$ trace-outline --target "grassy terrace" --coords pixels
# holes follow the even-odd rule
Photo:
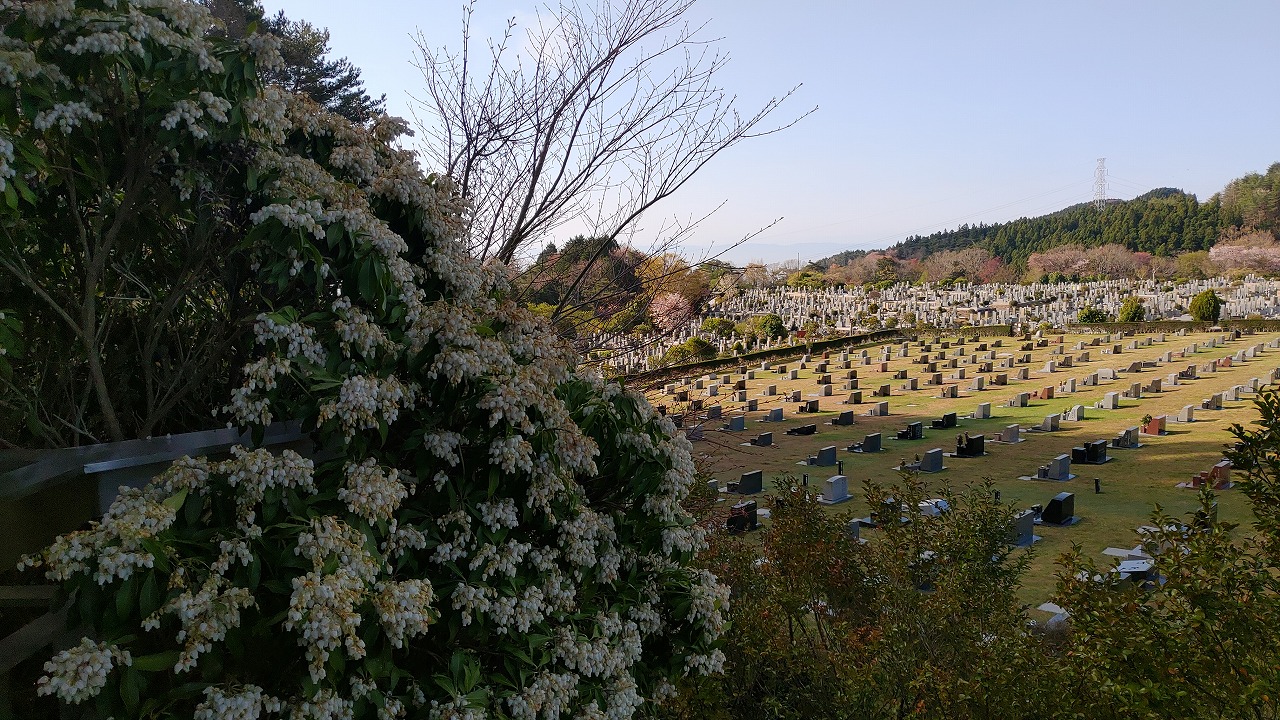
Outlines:
[[[907,358],[893,358],[885,372],[878,372],[879,349],[869,351],[874,365],[863,365],[852,355],[865,403],[845,406],[837,352],[830,353],[835,395],[820,398],[820,413],[796,413],[797,403],[761,396],[765,385],[776,385],[779,393],[801,390],[803,400],[818,398],[814,366],[820,354],[792,381],[769,370],[747,381],[747,398],[759,400],[759,411],[748,412],[745,432],[715,431],[733,415],[745,413],[746,405],[690,388],[690,397],[722,405],[724,420],[706,422],[704,440],[695,443],[695,452],[721,485],[747,471],[764,470],[766,495],[785,478],[807,472],[816,491],[836,469],[798,464],[824,446],[837,446],[854,499],[830,508],[830,512],[862,516],[869,511],[860,495],[860,483],[867,478],[894,480],[897,462],[936,447],[952,453],[958,432],[987,435],[985,458],[945,458],[946,471],[924,476],[931,487],[959,487],[990,477],[1006,502],[1022,507],[1045,503],[1060,491],[1075,492],[1078,524],[1065,528],[1040,526],[1023,589],[1023,599],[1034,606],[1049,598],[1054,586],[1055,560],[1075,543],[1101,560],[1104,547],[1133,547],[1139,541],[1133,530],[1145,523],[1155,503],[1179,515],[1196,507],[1196,493],[1175,485],[1220,460],[1231,423],[1246,424],[1257,418],[1250,393],[1216,411],[1199,410],[1201,399],[1256,377],[1267,379],[1272,368],[1280,367],[1280,350],[1268,349],[1252,360],[1226,368],[1137,399],[1122,398],[1118,410],[1102,410],[1092,407],[1107,392],[1121,392],[1140,380],[1145,385],[1195,363],[1198,367],[1280,336],[1279,332],[1249,335],[1137,373],[1119,372],[1115,381],[1102,380],[1096,388],[1079,385],[1086,375],[1101,368],[1126,369],[1135,361],[1156,361],[1164,354],[1224,336],[1220,332],[1167,336],[1164,341],[1114,355],[1101,353],[1102,346],[1086,348],[1091,360],[1050,374],[1043,372],[1053,345],[1032,349],[1030,362],[1014,366],[1030,370],[1028,380],[1014,380],[1014,370],[994,369],[985,391],[969,390],[978,366],[965,365],[966,380],[951,380],[954,369],[939,366],[945,383],[958,385],[959,398],[941,399],[939,386],[925,385],[925,366],[912,362],[922,351],[914,344]],[[1076,478],[1066,482],[1019,480],[1054,457],[1092,440],[1113,437],[1148,414],[1169,416],[1167,436],[1143,436],[1141,449],[1108,449],[1111,461],[1103,465],[1072,465]],[[1075,377],[1078,391],[1044,400],[1032,399],[1027,408],[1006,407],[1010,397],[1061,383]],[[1062,413],[1077,403],[1087,408],[1084,422],[1062,422],[1060,432],[1031,432],[1047,414]],[[1243,497],[1228,490],[1220,495],[1220,517],[1246,523],[1249,516]],[[871,432],[883,433],[883,453],[853,454],[844,448]],[[1021,424],[1025,442],[1013,445],[990,442],[993,435],[1014,422]],[[897,441],[896,432],[915,420],[924,421],[924,440]],[[1004,338],[1002,347],[989,347],[994,339],[983,339],[997,358],[1021,354],[1019,338]],[[956,429],[930,430],[929,423],[947,412],[956,412],[961,420]],[[761,448],[742,444],[764,431],[774,432],[774,448]],[[921,384],[918,390],[908,392],[893,374],[904,369]],[[857,414],[854,426],[831,426],[828,422],[850,408]],[[1172,423],[1184,405],[1197,406],[1195,423]],[[786,429],[818,422],[816,436],[787,436]],[[1066,355],[1079,356],[1072,348],[1097,336],[1067,336],[1063,344]],[[992,404],[992,418],[983,420],[964,419],[985,401]],[[889,400],[889,417],[868,417],[872,401]],[[761,422],[768,408],[784,407],[784,422]],[[1009,385],[995,388],[989,384],[995,372],[1008,372]],[[871,391],[887,383],[893,389],[889,398],[871,398]],[[659,388],[649,399],[679,409]],[[798,368],[800,356],[773,364]],[[1119,340],[1122,347],[1148,336],[1140,335]],[[1094,495],[1094,477],[1101,479],[1103,494]],[[970,341],[961,352],[967,357],[978,345]],[[958,355],[954,344],[946,357]],[[730,372],[733,382],[744,376]],[[874,541],[874,530],[863,535]],[[766,508],[767,498],[756,496]]]

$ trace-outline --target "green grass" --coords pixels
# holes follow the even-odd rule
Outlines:
[[[807,401],[817,389],[812,369],[802,370],[795,382],[768,371],[747,382],[748,397],[760,399],[760,411],[748,413],[747,431],[734,433],[710,430],[719,423],[708,422],[704,440],[695,444],[695,453],[704,467],[723,484],[750,470],[764,470],[767,493],[780,478],[808,473],[815,489],[836,470],[796,464],[823,446],[836,445],[855,499],[831,508],[831,512],[868,511],[857,490],[863,479],[893,481],[897,462],[936,447],[952,453],[958,431],[988,435],[986,458],[945,458],[946,471],[925,477],[931,487],[960,487],[990,477],[1006,502],[1022,507],[1046,502],[1060,491],[1074,492],[1080,524],[1067,528],[1040,526],[1021,597],[1033,606],[1048,599],[1055,584],[1056,559],[1074,543],[1104,561],[1101,551],[1108,546],[1132,547],[1139,542],[1134,529],[1146,523],[1156,503],[1178,515],[1197,507],[1196,492],[1174,486],[1221,459],[1224,445],[1233,440],[1227,428],[1233,423],[1247,424],[1257,418],[1250,394],[1216,412],[1197,410],[1197,423],[1169,423],[1166,437],[1141,436],[1144,447],[1131,450],[1109,449],[1110,462],[1102,466],[1072,465],[1077,478],[1067,482],[1018,480],[1055,456],[1092,440],[1112,437],[1125,428],[1136,426],[1144,414],[1175,416],[1184,405],[1199,405],[1202,398],[1280,367],[1280,350],[1268,350],[1253,360],[1137,400],[1122,399],[1118,411],[1097,410],[1091,406],[1107,392],[1126,390],[1131,382],[1161,379],[1193,362],[1201,365],[1280,335],[1269,333],[1250,336],[1134,375],[1122,372],[1117,380],[1086,388],[1078,385],[1085,375],[1102,367],[1122,368],[1137,360],[1155,360],[1166,351],[1176,351],[1215,335],[1167,336],[1165,342],[1116,355],[1100,355],[1100,348],[1090,347],[1092,361],[1048,375],[1041,373],[1050,348],[1037,348],[1032,354],[1030,379],[1009,384],[979,392],[964,390],[971,384],[975,368],[967,367],[969,378],[959,382],[961,398],[940,399],[937,386],[923,386],[917,391],[900,391],[903,381],[890,379],[894,371],[905,368],[911,377],[922,377],[924,366],[912,364],[909,358],[893,360],[883,375],[855,363],[866,400],[872,389],[886,383],[893,387],[889,417],[867,417],[870,403],[851,407],[839,404],[848,392],[821,398],[822,413],[796,414],[796,404],[759,396],[766,384],[777,384],[779,392],[801,389]],[[1049,400],[1033,400],[1026,409],[1003,406],[1013,395],[1061,383],[1076,377],[1079,392]],[[1077,404],[1086,406],[1085,422],[1063,422],[1059,433],[1031,433],[1024,429]],[[1219,496],[1220,517],[1247,524],[1251,517],[1244,497],[1228,490]],[[870,432],[882,432],[884,452],[864,455],[846,452],[845,447]],[[992,435],[1015,421],[1023,425],[1025,442],[1013,445],[991,443]],[[925,421],[924,440],[896,441],[895,432],[915,420]],[[952,410],[962,418],[957,429],[929,430],[929,421]],[[759,448],[740,445],[764,431],[773,431],[775,448]],[[825,424],[847,408],[858,412],[854,427],[837,427]],[[786,436],[786,428],[819,422],[817,436]],[[784,406],[786,419],[780,423],[759,422],[767,408]],[[992,403],[992,419],[964,420],[982,402]],[[1016,351],[1021,341],[1006,338],[997,354]],[[740,405],[720,397],[726,420]],[[1078,340],[1089,341],[1089,336],[1067,336],[1067,353]],[[1094,495],[1094,477],[1101,478],[1103,494]],[[671,400],[654,393],[650,397],[658,403]],[[830,370],[837,379],[844,371]]]

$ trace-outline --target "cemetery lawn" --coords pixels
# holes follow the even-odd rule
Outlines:
[[[1249,335],[1135,373],[1119,372],[1116,379],[1085,388],[1078,383],[1088,374],[1103,368],[1126,370],[1134,361],[1157,361],[1162,354],[1223,337],[1222,333],[1194,333],[1103,356],[1100,346],[1089,346],[1090,361],[1044,373],[1053,345],[1033,348],[1030,363],[1013,365],[1030,369],[1028,380],[1015,380],[1011,369],[1007,387],[990,385],[983,391],[970,390],[977,365],[966,365],[967,379],[943,381],[960,386],[958,399],[940,399],[938,386],[924,384],[924,366],[911,362],[921,351],[914,343],[907,358],[895,357],[902,343],[887,346],[895,351],[886,372],[878,372],[880,345],[867,349],[874,365],[860,365],[859,350],[851,353],[852,369],[857,370],[864,401],[862,405],[842,405],[849,392],[838,391],[843,374],[834,351],[828,360],[837,389],[831,397],[819,397],[813,365],[822,360],[816,355],[795,380],[752,366],[757,378],[747,381],[747,398],[759,400],[759,410],[748,413],[745,432],[718,431],[731,415],[742,414],[746,406],[725,393],[713,398],[690,386],[690,398],[721,404],[724,419],[705,421],[703,439],[693,444],[702,467],[723,486],[745,472],[763,470],[765,493],[754,498],[768,508],[767,494],[784,483],[799,482],[806,472],[816,493],[837,468],[802,464],[822,447],[836,446],[853,498],[827,508],[831,513],[862,517],[870,512],[861,496],[861,481],[870,478],[885,482],[897,479],[893,466],[936,447],[953,453],[958,433],[985,434],[987,456],[979,458],[945,457],[943,473],[923,475],[930,488],[962,487],[989,477],[1005,502],[1020,508],[1046,503],[1059,492],[1075,492],[1076,525],[1065,527],[1039,525],[1020,595],[1032,608],[1050,599],[1056,584],[1057,559],[1075,543],[1105,566],[1110,560],[1102,551],[1108,547],[1133,548],[1139,543],[1135,529],[1147,523],[1155,504],[1180,517],[1197,507],[1197,492],[1175,486],[1222,459],[1223,446],[1234,441],[1227,428],[1233,423],[1247,425],[1257,419],[1251,392],[1215,411],[1200,409],[1201,399],[1257,377],[1266,381],[1280,364],[1280,349],[1266,349],[1254,358],[1187,381],[1137,399],[1121,398],[1119,410],[1094,409],[1104,393],[1127,390],[1132,382],[1150,383],[1195,363],[1199,367],[1279,337],[1277,333]],[[1168,415],[1166,436],[1140,436],[1143,447],[1132,449],[1107,448],[1110,461],[1103,465],[1072,464],[1073,479],[1065,482],[1022,480],[1060,454],[1097,439],[1110,439],[1148,415]],[[1249,531],[1250,515],[1245,498],[1236,490],[1219,492],[1219,516]],[[1077,380],[1077,392],[1030,400],[1029,407],[1007,407],[1007,401],[1016,394],[1062,384],[1071,377]],[[776,385],[779,393],[801,390],[802,400],[820,399],[819,413],[796,413],[797,403],[760,395],[766,385]],[[1034,432],[1046,415],[1063,412],[1077,404],[1085,406],[1084,422],[1062,421],[1058,432]],[[882,433],[884,451],[874,454],[849,453],[845,448],[873,431]],[[992,443],[993,435],[1015,422],[1021,425],[1023,442],[1015,444]],[[894,440],[896,432],[915,420],[924,422],[924,440]],[[932,430],[929,422],[953,411],[961,418],[956,429]],[[649,399],[678,413],[681,408],[659,387],[649,389]],[[1019,338],[1003,338],[1003,347],[989,347],[997,356],[1021,354]],[[903,369],[920,380],[919,390],[905,391],[892,374]],[[1074,346],[1098,336],[1067,336],[1062,343],[1066,354],[1080,356]],[[1172,422],[1184,405],[1195,405],[1196,422],[1181,424]],[[850,408],[857,414],[854,426],[832,426],[828,422]],[[743,445],[762,432],[774,432],[773,448]],[[787,436],[786,429],[817,422],[817,435]],[[981,403],[991,402],[991,419],[965,419]],[[866,416],[873,402],[888,399],[888,417]],[[784,407],[784,422],[761,422],[769,408]],[[889,398],[871,398],[871,392],[885,383],[893,387]],[[736,381],[744,377],[731,367],[716,374]],[[803,348],[794,359],[773,363],[797,369]],[[1124,347],[1147,336],[1118,339]],[[724,504],[736,502],[741,496],[722,494]],[[864,530],[862,538],[875,542],[875,530]],[[971,354],[978,345],[969,339],[963,353]],[[1094,477],[1101,480],[1102,494],[1094,494]],[[939,367],[947,379],[957,370]]]

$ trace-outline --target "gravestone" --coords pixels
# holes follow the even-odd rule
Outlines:
[[[873,404],[870,413],[873,416],[889,416],[889,403],[886,401],[882,401]]]
[[[758,529],[758,509],[756,501],[745,501],[733,505],[726,520],[726,528],[730,534],[735,535]]]
[[[940,398],[949,399],[953,399],[958,397],[958,386],[954,385],[945,385],[941,387]]]
[[[764,433],[760,433],[756,438],[752,440],[752,444],[758,447],[773,447],[773,436],[772,432],[766,432]]]
[[[1185,405],[1179,412],[1176,421],[1180,423],[1189,423],[1194,422],[1195,407],[1192,405]]]
[[[1153,416],[1140,431],[1143,434],[1157,436],[1166,434],[1166,422],[1167,418],[1165,415]]]
[[[848,500],[852,497],[848,492],[848,484],[847,477],[843,475],[836,475],[827,479],[824,484],[824,489],[818,501],[828,504],[837,504]]]
[[[882,449],[882,437],[881,433],[869,433],[864,438],[858,451],[866,453],[875,452],[880,452]]]
[[[1109,460],[1107,453],[1108,441],[1104,439],[1099,439],[1086,444],[1086,454],[1085,463],[1092,464],[1104,464]]]
[[[766,422],[781,422],[784,418],[782,408],[771,408],[763,419]]]
[[[1102,399],[1097,402],[1096,407],[1101,409],[1113,410],[1119,408],[1119,394],[1115,392],[1107,392]]]
[[[1034,510],[1026,509],[1015,514],[1008,543],[1015,546],[1024,547],[1033,544],[1036,538],[1034,534],[1035,520]]]
[[[759,401],[755,399],[747,400],[747,410],[753,412],[758,410]]]
[[[824,467],[835,466],[837,462],[836,446],[828,446],[820,449],[816,456],[811,456],[809,464]]]
[[[1135,426],[1124,430],[1120,433],[1112,440],[1111,444],[1113,448],[1126,449],[1132,449],[1140,447],[1139,432],[1139,428]]]
[[[906,428],[897,432],[897,439],[902,440],[917,440],[923,438],[923,423],[918,421],[907,424]]]
[[[1074,477],[1070,472],[1070,468],[1071,460],[1069,455],[1061,454],[1052,459],[1048,465],[1039,467],[1036,478],[1060,481],[1068,481]]]
[[[919,471],[925,473],[933,473],[940,472],[946,469],[943,464],[943,450],[940,448],[935,448],[925,452],[923,456],[919,467]]]
[[[848,426],[854,424],[854,412],[851,410],[846,410],[839,413],[838,417],[832,420],[831,423],[838,426]]]
[[[957,413],[953,412],[949,412],[944,414],[940,419],[931,422],[931,427],[934,429],[947,429],[956,427],[957,423]]]
[[[729,431],[745,431],[745,416],[741,415],[730,416],[729,423],[724,427]]]
[[[844,402],[844,404],[856,405],[862,403],[862,391],[855,391],[848,394],[848,398]]]
[[[1061,416],[1058,414],[1051,414],[1044,418],[1041,425],[1041,430],[1047,432],[1059,431]]]
[[[985,454],[985,436],[980,434],[978,435],[970,435],[967,433],[957,437],[957,442],[955,455],[962,458],[979,457]]]
[[[1074,493],[1066,492],[1061,492],[1051,499],[1041,515],[1041,521],[1047,524],[1060,525],[1070,524],[1074,517]]]
[[[1020,426],[1016,424],[1009,425],[1001,432],[1000,437],[1001,441],[1007,443],[1018,443],[1023,441],[1020,435]]]
[[[989,419],[991,416],[991,403],[980,403],[972,417],[974,419]]]
[[[755,494],[763,491],[763,472],[760,470],[750,472],[741,474],[737,487],[738,494]]]
[[[1064,420],[1075,422],[1083,421],[1085,418],[1085,413],[1084,406],[1080,405],[1076,405],[1066,411],[1063,417]]]

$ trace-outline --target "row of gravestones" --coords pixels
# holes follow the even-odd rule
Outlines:
[[[1114,378],[1113,370],[1104,369],[1097,374],[1087,377],[1084,381],[1086,385],[1096,384],[1097,377]],[[1099,403],[1099,407],[1112,408],[1118,407],[1118,399],[1114,393],[1109,393]],[[739,416],[731,419],[725,428],[731,430],[745,430],[745,418]],[[1261,344],[1242,351],[1239,355],[1251,358],[1264,348]],[[1139,384],[1135,384],[1124,395],[1130,397],[1140,397],[1144,388]],[[1189,422],[1193,416],[1193,407],[1187,406],[1179,416],[1180,421]],[[1083,419],[1083,406],[1077,406],[1068,412],[1070,418]],[[754,373],[748,372],[745,378],[739,381],[735,388],[740,393],[745,392],[745,379],[753,379]],[[852,424],[851,413],[845,412],[833,424]],[[1019,394],[1010,405],[1026,406],[1027,394]],[[719,417],[719,406],[710,408],[704,419],[715,419]],[[815,412],[817,401],[813,400],[801,407],[801,411]],[[766,419],[772,421],[781,419],[780,409],[774,409]],[[1159,387],[1157,379],[1144,389],[1148,392],[1159,392]],[[1244,390],[1243,385],[1229,390],[1224,394],[1228,400],[1234,399],[1234,393],[1236,389]],[[870,414],[887,414],[887,404],[882,404]],[[1052,397],[1052,387],[1046,387],[1036,396]],[[1205,400],[1204,407],[1215,407],[1221,404],[1215,399]],[[1194,377],[1196,369],[1192,366],[1179,375]],[[860,403],[861,399],[858,394],[852,394],[846,403]],[[1064,384],[1064,389],[1069,392],[1074,389],[1074,379]],[[949,392],[944,391],[944,397],[954,397],[954,386],[948,386]],[[829,384],[829,377],[819,377],[819,384]],[[725,385],[730,382],[730,377],[726,375],[719,378]],[[1255,378],[1251,381],[1253,390],[1259,385],[1259,379]],[[667,392],[677,393],[675,385],[668,385]],[[798,401],[798,393],[792,392],[788,399]],[[1170,375],[1170,382],[1177,384],[1178,375]],[[1280,346],[1280,340],[1274,340],[1270,343],[1273,347]],[[802,367],[810,360],[806,354],[801,362]],[[821,371],[826,369],[826,363],[821,363],[817,369]],[[1141,345],[1149,344],[1150,338],[1143,338]],[[703,381],[699,380],[694,385],[699,388],[703,387]],[[711,384],[711,395],[715,394],[716,384]],[[1131,366],[1129,371],[1140,371],[1140,367]],[[856,378],[856,371],[849,371],[849,377]],[[882,387],[879,394],[887,394],[887,387]],[[840,360],[847,361],[848,353],[844,353]],[[956,344],[963,345],[965,339],[959,338]],[[761,367],[765,370],[770,369],[767,363]],[[766,388],[766,394],[772,394],[771,388]],[[1063,338],[1059,337],[1056,342],[1061,343]],[[715,376],[707,376],[709,380],[715,379]],[[947,343],[941,343],[945,348]],[[1162,336],[1156,340],[1163,340]],[[1130,345],[1137,346],[1136,342]],[[1052,422],[1049,418],[1046,423]],[[786,370],[784,365],[781,369]]]
[[[948,328],[973,320],[975,308],[982,307],[982,323],[1004,325],[1030,323],[1030,312],[1057,326],[1073,322],[1081,303],[1096,305],[1110,312],[1118,312],[1117,302],[1135,292],[1144,296],[1149,320],[1178,316],[1196,292],[1213,287],[1225,301],[1224,316],[1280,316],[1280,301],[1274,281],[1262,281],[1231,286],[1220,279],[1182,284],[1169,289],[1154,285],[1138,287],[1127,281],[1112,284],[1003,286],[982,285],[956,289],[904,287],[883,291],[874,301],[861,289],[812,292],[785,290],[748,290],[733,298],[721,298],[711,315],[744,322],[764,312],[777,312],[788,326],[800,327],[813,317],[841,334],[850,334],[857,328],[853,318],[875,303],[877,323],[912,311],[920,322]],[[693,337],[702,337],[725,353],[741,338],[721,338],[700,329],[703,317],[696,317],[686,327],[669,337],[656,336],[641,344],[646,349],[636,350],[634,338],[620,333],[601,333],[591,345],[609,351],[610,362],[627,373],[648,369],[656,362],[660,362],[669,348]],[[767,340],[760,346],[770,349],[794,342],[792,338]]]

